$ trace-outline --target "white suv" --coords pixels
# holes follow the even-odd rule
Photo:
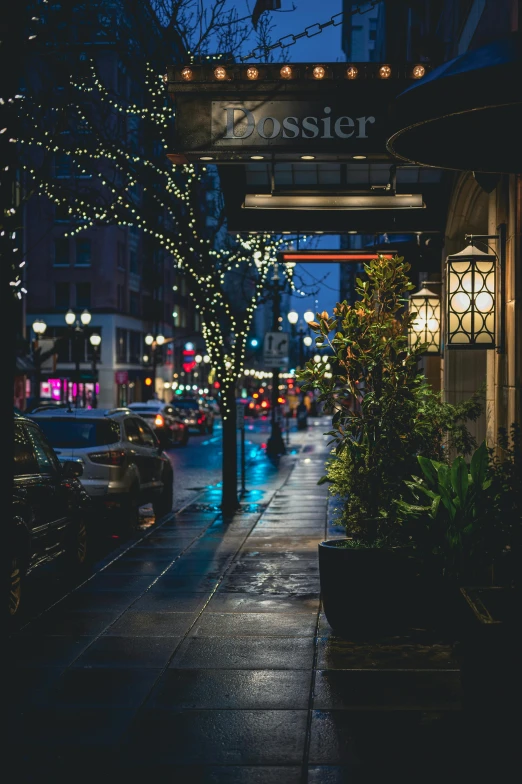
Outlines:
[[[91,499],[105,510],[115,510],[126,529],[135,527],[139,519],[139,506],[152,502],[156,518],[162,517],[172,510],[173,500],[173,468],[168,456],[164,453],[155,434],[144,420],[129,409],[49,409],[36,411],[28,417],[37,422],[61,460],[76,460],[83,464],[82,484]]]

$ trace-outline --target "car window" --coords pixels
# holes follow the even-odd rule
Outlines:
[[[192,409],[194,410],[198,408],[198,405],[196,401],[190,400],[176,400],[175,405],[177,408],[184,409]]]
[[[126,438],[129,442],[139,444],[141,441],[140,430],[138,425],[140,421],[135,418],[129,418],[124,420],[124,427]]]
[[[153,447],[158,447],[159,443],[156,437],[152,431],[146,423],[142,421],[138,421],[138,427],[140,431],[141,441],[143,445]]]
[[[14,476],[20,476],[38,473],[38,465],[32,444],[26,432],[24,425],[20,422],[15,422],[14,443]]]
[[[38,465],[39,473],[57,473],[60,469],[60,464],[57,457],[43,435],[36,426],[27,424],[27,428],[28,434],[32,442]]]
[[[108,419],[81,419],[46,417],[42,416],[36,420],[53,448],[82,448],[107,445],[117,443],[120,439],[120,428],[118,422]]]

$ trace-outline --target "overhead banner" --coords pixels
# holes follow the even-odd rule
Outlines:
[[[169,67],[167,71],[168,89],[175,103],[176,119],[171,160],[178,163],[201,160],[236,163],[252,160],[306,160],[308,155],[324,160],[346,160],[376,156],[390,159],[385,145],[390,133],[394,100],[414,79],[411,66],[393,66],[374,63],[350,64],[335,63],[319,67],[305,64],[286,65],[274,64]]]

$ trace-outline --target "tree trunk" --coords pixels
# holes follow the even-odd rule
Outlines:
[[[223,403],[222,451],[223,455],[222,480],[222,498],[221,507],[223,514],[229,516],[235,513],[239,506],[237,487],[237,447],[235,383],[229,387],[222,389]]]

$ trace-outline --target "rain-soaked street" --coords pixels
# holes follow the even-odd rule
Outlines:
[[[172,782],[294,784],[373,782],[391,770],[403,770],[407,781],[434,747],[438,750],[423,781],[438,781],[450,763],[455,771],[470,770],[469,757],[476,731],[462,707],[460,673],[452,638],[428,625],[377,638],[353,639],[334,635],[321,610],[316,546],[322,539],[342,536],[342,530],[328,523],[328,486],[318,486],[328,448],[323,420],[318,419],[305,432],[292,431],[287,454],[276,463],[269,462],[262,447],[268,433],[268,422],[258,422],[248,432],[247,494],[242,498],[242,510],[225,522],[218,510],[219,432],[203,448],[196,437],[186,449],[171,453],[176,470],[176,513],[156,523],[145,508],[138,535],[124,541],[116,540],[99,558],[91,575],[80,584],[66,588],[56,577],[52,591],[42,591],[8,642],[10,713],[7,738],[20,781],[36,781],[48,775],[52,781],[105,781],[117,774],[125,781],[159,780]]]

